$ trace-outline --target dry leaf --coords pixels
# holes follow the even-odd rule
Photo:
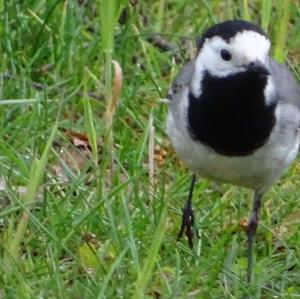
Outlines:
[[[156,143],[154,151],[155,155],[155,160],[159,168],[163,166],[168,155],[167,148],[165,145],[161,145],[157,144]]]
[[[70,140],[76,147],[80,149],[81,148],[87,149],[87,150],[91,151],[91,147],[89,143],[89,140],[86,134],[81,133],[72,131],[67,131],[66,134],[67,136]]]
[[[242,217],[244,218],[241,218],[240,223],[240,227],[243,231],[247,231],[248,227],[248,219],[246,217]]]
[[[85,166],[87,162],[87,161],[91,159],[91,154],[90,150],[84,148],[80,149],[77,149],[73,147],[69,146],[68,147],[64,149],[63,153],[61,155],[62,160],[67,164],[72,171],[77,171],[82,170]]]

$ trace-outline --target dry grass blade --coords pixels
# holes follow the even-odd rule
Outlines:
[[[108,104],[106,114],[108,127],[112,126],[113,119],[118,101],[121,92],[122,86],[122,81],[123,77],[122,73],[122,69],[120,65],[117,61],[113,60],[112,61],[112,62],[114,66],[115,73],[114,77],[114,81],[111,99],[110,100]]]
[[[149,136],[148,155],[149,172],[150,190],[150,194],[153,194],[154,182],[155,173],[154,164],[155,152],[154,154],[155,141],[155,137],[154,139],[155,133],[155,129],[153,123],[153,116],[151,113],[149,120]]]
[[[110,162],[110,178],[112,178],[114,173],[113,151],[113,144],[114,140],[113,135],[113,120],[115,113],[119,97],[121,92],[122,84],[122,70],[120,64],[116,61],[112,60],[114,67],[115,71],[114,78],[114,82],[112,90],[112,94],[108,103],[106,111],[106,115],[107,137],[107,153],[109,157],[108,159]]]

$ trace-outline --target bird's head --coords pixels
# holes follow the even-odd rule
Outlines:
[[[270,47],[270,42],[267,36],[261,28],[249,22],[240,20],[231,20],[220,23],[209,28],[197,42],[198,51],[195,62],[195,77],[194,75],[195,84],[199,84],[199,80],[204,72],[208,72],[212,76],[220,78],[236,74],[242,72],[253,72],[265,76],[269,75],[268,64],[268,59]]]

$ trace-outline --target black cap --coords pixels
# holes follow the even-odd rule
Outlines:
[[[197,46],[198,50],[201,48],[206,38],[211,38],[215,36],[219,36],[228,42],[230,38],[234,37],[238,32],[247,31],[253,31],[267,37],[267,35],[261,28],[261,27],[257,25],[247,21],[241,20],[229,20],[217,24],[211,27],[198,39],[197,40]]]

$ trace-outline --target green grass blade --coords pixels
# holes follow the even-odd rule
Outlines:
[[[101,289],[97,297],[99,299],[104,299],[106,298],[105,293],[107,287],[109,283],[112,278],[114,273],[116,270],[121,264],[128,250],[128,244],[120,253],[118,257],[111,267],[108,273],[105,277],[103,282],[101,286]]]
[[[166,200],[163,208],[161,213],[160,220],[152,240],[152,243],[148,251],[148,254],[144,262],[144,264],[135,284],[135,289],[134,293],[131,298],[134,299],[140,299],[144,297],[146,287],[150,279],[157,259],[159,255],[159,250],[163,240],[165,234],[167,221],[168,204],[169,200]]]
[[[286,54],[285,47],[285,45],[288,33],[288,29],[290,18],[290,11],[292,3],[292,1],[290,0],[284,0],[282,1],[278,1],[277,8],[278,14],[277,23],[278,21],[277,29],[275,35],[275,40],[274,57],[277,61],[282,62],[284,62]]]
[[[87,97],[87,96],[83,99],[82,99],[84,110],[85,121],[85,125],[89,141],[92,148],[93,162],[94,160],[95,165],[97,165],[99,160],[98,155],[97,135],[95,127],[94,122],[93,112],[91,106],[90,101]]]
[[[16,165],[21,173],[24,177],[28,177],[29,173],[29,171],[28,167],[21,157],[19,155],[16,149],[13,148],[13,147],[3,140],[0,140],[0,149],[1,155],[5,155],[6,157],[10,161],[11,165]]]
[[[24,197],[24,204],[29,204],[27,203],[33,202],[36,195],[44,174],[47,162],[48,155],[56,134],[58,123],[56,122],[53,128],[40,160],[34,165],[32,170],[32,174],[29,180],[29,183],[27,187],[27,191]],[[24,236],[25,231],[29,220],[29,212],[24,211],[21,219],[18,225],[14,236],[7,245],[8,250],[12,259],[17,260],[19,255],[20,251],[19,245]]]
[[[262,1],[261,18],[261,25],[264,31],[268,32],[268,30],[271,18],[272,8],[272,0],[264,0]]]
[[[249,9],[248,0],[243,0],[243,19],[250,21],[251,19]]]

